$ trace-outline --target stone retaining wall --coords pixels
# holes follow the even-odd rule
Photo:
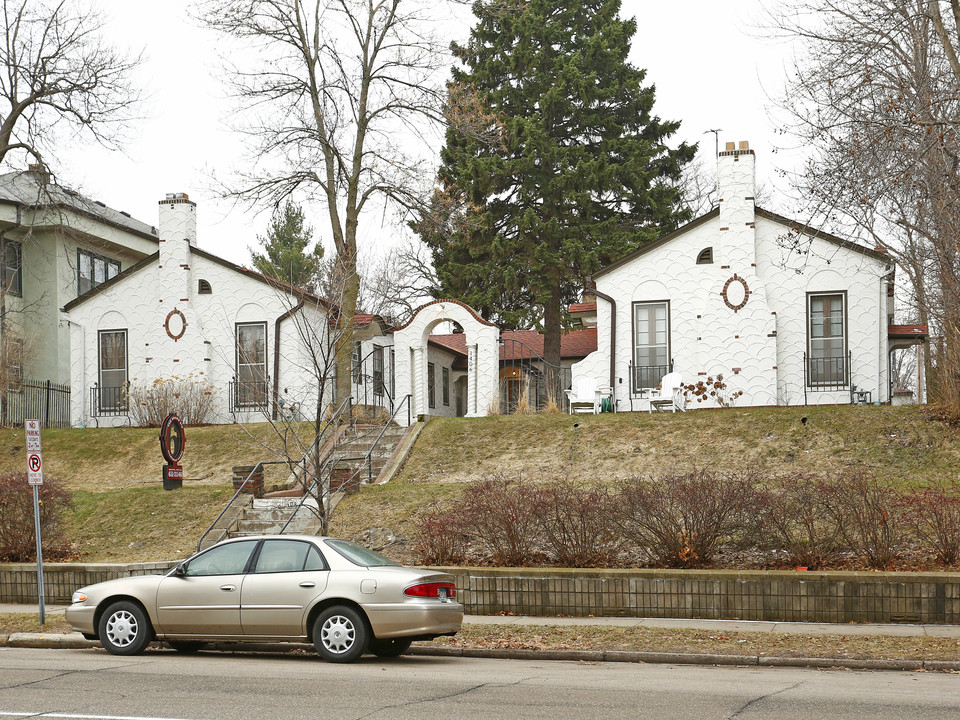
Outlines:
[[[842,623],[855,622],[960,624],[960,573],[806,572],[786,571],[533,569],[501,568],[441,568],[455,575],[460,597],[468,614],[487,615],[502,613],[548,616],[602,616],[729,619]],[[107,579],[164,572],[174,565],[173,561],[136,564],[47,563],[44,567],[46,603],[67,603],[77,588]],[[31,564],[0,564],[0,602],[36,603],[36,566]]]

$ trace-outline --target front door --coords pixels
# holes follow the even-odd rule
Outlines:
[[[250,557],[258,541],[246,540],[214,547],[189,561],[184,576],[170,575],[162,580],[158,589],[157,604],[159,625],[163,634],[218,636],[241,636],[240,611],[241,589]]]
[[[241,621],[244,633],[248,636],[291,637],[303,636],[309,632],[304,626],[304,615],[311,601],[323,592],[327,584],[328,568],[314,544],[299,540],[269,539],[264,541],[254,569],[244,580],[241,596]]]

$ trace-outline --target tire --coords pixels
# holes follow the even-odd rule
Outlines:
[[[119,601],[110,605],[102,615],[98,624],[98,637],[103,647],[110,653],[116,655],[134,655],[142,653],[153,638],[153,630],[145,612],[139,605],[128,601]]]
[[[312,635],[317,652],[327,662],[346,663],[355,661],[362,655],[368,644],[369,633],[365,618],[356,610],[348,606],[336,605],[328,608],[319,615],[314,623]]]
[[[404,638],[395,638],[397,639],[374,640],[370,642],[369,650],[378,657],[383,658],[395,658],[400,656],[407,652],[411,645],[412,640]]]
[[[167,644],[174,650],[186,654],[190,654],[195,653],[207,646],[208,643],[201,641],[189,641],[167,640]]]

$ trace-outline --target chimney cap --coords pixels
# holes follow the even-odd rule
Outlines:
[[[166,200],[189,200],[189,197],[187,193],[166,193]]]
[[[739,149],[742,150],[748,150],[749,148],[749,141],[739,141]]]

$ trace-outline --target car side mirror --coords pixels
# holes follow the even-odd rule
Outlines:
[[[176,566],[174,571],[174,575],[178,577],[184,577],[186,574],[188,563],[184,562]]]

